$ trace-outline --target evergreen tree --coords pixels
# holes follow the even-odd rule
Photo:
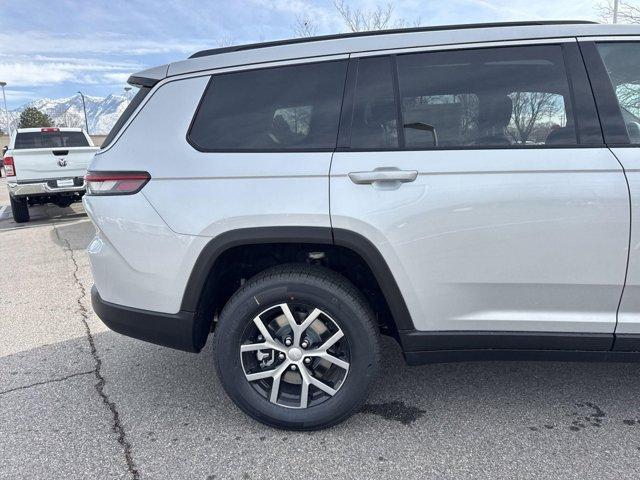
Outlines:
[[[52,127],[52,122],[51,118],[47,115],[41,112],[37,109],[33,107],[28,107],[22,112],[20,116],[18,128],[27,128],[48,127]]]

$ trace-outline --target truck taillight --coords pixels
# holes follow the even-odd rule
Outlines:
[[[5,157],[4,156],[3,162],[5,173],[7,177],[11,177],[16,175],[14,161],[13,157],[9,156]]]
[[[151,178],[150,174],[146,172],[88,172],[85,177],[85,181],[88,195],[128,195],[137,193],[142,189]]]
[[[41,128],[41,132],[58,132],[60,131],[59,128],[53,127],[44,127],[46,128]]]

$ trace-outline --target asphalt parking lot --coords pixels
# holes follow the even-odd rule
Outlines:
[[[136,341],[109,331],[93,314],[88,294],[92,281],[85,249],[94,230],[79,204],[67,209],[40,206],[32,210],[33,222],[19,226],[12,221],[3,178],[0,184],[0,478],[192,479],[391,478],[411,479],[506,478],[638,478],[640,474],[640,364],[593,364],[509,362],[442,364],[407,368],[394,342],[386,341],[382,373],[365,408],[341,425],[325,431],[310,433],[285,432],[264,427],[245,416],[226,398],[215,376],[210,347],[197,356]]]

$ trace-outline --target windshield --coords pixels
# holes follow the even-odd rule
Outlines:
[[[26,132],[17,134],[14,149],[54,148],[67,147],[83,147],[90,146],[84,133],[76,131],[53,131],[51,132]]]

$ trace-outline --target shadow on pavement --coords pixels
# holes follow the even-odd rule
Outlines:
[[[571,473],[590,472],[601,479],[619,458],[620,467],[627,468],[624,457],[637,456],[640,445],[640,412],[637,400],[640,394],[639,366],[635,364],[596,364],[541,362],[499,362],[444,364],[406,367],[397,344],[385,338],[381,373],[364,408],[352,418],[329,430],[307,433],[277,431],[253,421],[236,408],[226,396],[215,375],[210,345],[198,355],[176,351],[106,332],[93,335],[106,382],[103,389],[116,407],[135,461],[146,478],[207,478],[257,478],[265,462],[277,462],[280,468],[300,471],[296,458],[305,457],[304,468],[313,471],[360,472],[352,478],[388,478],[397,468],[408,469],[404,478],[425,478],[427,471],[439,478],[459,478],[470,463],[483,466],[487,477],[496,478],[505,461],[517,469],[536,464],[540,476],[555,474],[559,463],[547,462],[550,455],[563,454],[562,468],[578,468]],[[87,370],[84,360],[65,366],[65,357],[86,351],[85,337],[0,358],[0,383],[15,388],[46,380],[48,368],[53,370],[51,379]],[[95,392],[67,390],[68,402],[100,402]],[[38,390],[43,386],[35,386],[30,404],[21,407],[25,416],[38,414]],[[0,403],[5,405],[15,393],[0,395]],[[44,439],[53,432],[40,431]],[[96,384],[91,374],[85,378]],[[3,441],[12,442],[10,435]]]
[[[81,203],[76,203],[66,208],[62,208],[52,205],[38,205],[29,208],[31,218],[29,222],[21,223],[16,223],[13,219],[10,206],[6,209],[0,218],[0,232],[3,231],[17,230],[42,226],[50,225],[54,223],[63,223],[77,220],[87,218]]]

